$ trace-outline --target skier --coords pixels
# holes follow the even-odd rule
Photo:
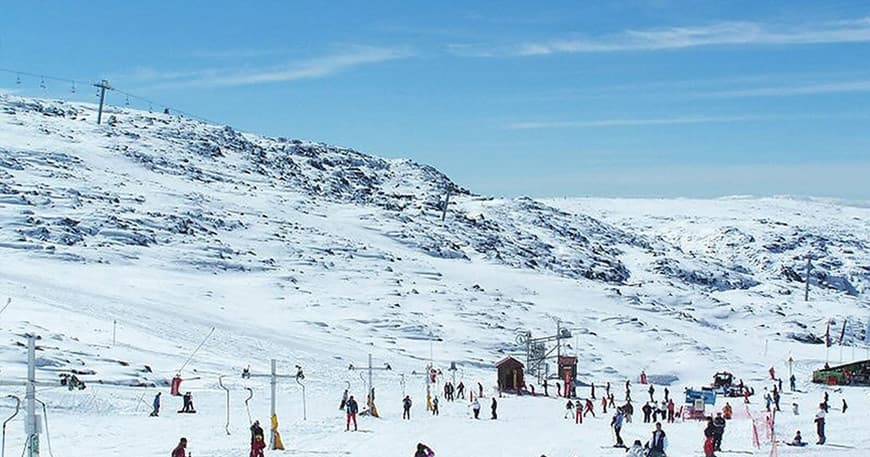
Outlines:
[[[794,374],[792,374],[789,379],[790,383],[790,388],[793,393],[796,389],[796,378]]]
[[[650,398],[650,402],[654,402],[654,395],[655,389],[653,385],[651,383],[648,391]]]
[[[464,400],[465,398],[465,388],[464,384],[461,380],[457,387],[457,392],[458,396]]]
[[[808,443],[804,442],[802,439],[801,433],[798,429],[793,439],[790,443],[788,443],[789,446],[793,446],[802,447],[807,445]]]
[[[542,385],[543,387],[545,396],[548,396],[548,382],[546,378],[545,378]]]
[[[606,396],[603,396],[601,400],[601,405],[603,410],[603,414],[607,414],[607,410],[608,400]]]
[[[187,444],[187,440],[185,437],[181,437],[179,443],[174,449],[171,454],[171,457],[185,457],[185,451]]]
[[[825,411],[827,414],[829,411],[829,394],[826,390],[826,392],[824,392],[824,401],[823,403]]]
[[[721,451],[721,445],[725,430],[726,422],[721,413],[717,413],[716,418],[712,421],[715,431],[713,439],[714,443],[714,451]]]
[[[605,396],[609,397],[610,393],[611,385],[609,381],[607,381],[605,387]]]
[[[569,399],[566,404],[566,412],[564,418],[568,420],[569,416],[575,411],[573,411],[575,406],[572,400]]]
[[[673,399],[669,399],[667,405],[667,419],[668,423],[674,423],[675,419],[675,404]],[[730,405],[729,406],[726,401],[726,407],[729,412],[730,410]],[[730,412],[728,418],[730,418]]]
[[[764,397],[766,405],[766,411],[769,412],[771,411],[771,406],[772,400],[771,396],[769,392],[766,392]]]
[[[251,442],[252,448],[258,437],[262,440],[264,436],[264,432],[258,420],[255,420],[250,428],[251,434]]]
[[[651,418],[652,408],[649,404],[649,402],[646,402],[644,406],[642,408],[643,416],[643,422],[645,423],[649,423],[651,422]]]
[[[562,396],[561,390],[561,386],[559,382],[556,382],[556,387],[557,397]]]
[[[772,380],[776,380],[775,374],[775,370],[773,366],[772,365],[769,369],[770,379]]]
[[[825,444],[826,439],[825,432],[825,421],[826,409],[824,403],[819,403],[819,410],[816,415],[814,420],[816,424],[818,439],[817,444],[821,445]]]
[[[732,417],[733,413],[733,409],[729,402],[726,402],[725,406],[723,408],[723,416],[726,420],[730,420]]]
[[[491,419],[493,420],[497,420],[497,402],[495,398],[492,398],[491,407]]]
[[[713,419],[708,417],[706,429],[705,427],[704,431],[705,441],[703,446],[705,457],[714,457],[714,452],[715,448],[714,441],[714,437],[716,433],[715,426],[713,423]]]
[[[344,410],[345,409],[349,394],[348,389],[345,389],[342,398],[340,405],[340,410]]]
[[[626,457],[645,457],[645,452],[643,448],[642,444],[640,440],[635,440],[632,446],[628,449],[626,453]]]
[[[354,431],[357,431],[357,422],[358,404],[352,394],[346,403],[346,431],[349,431],[351,422],[353,422],[354,427]]]
[[[617,408],[615,413],[612,419],[611,424],[615,434],[616,440],[614,447],[625,447],[623,440],[620,433],[623,425],[623,421],[625,417],[623,412],[621,408]]]
[[[778,385],[778,389],[781,394],[782,390],[782,378],[778,378],[777,381]]]
[[[640,377],[640,383],[643,384],[647,384],[647,376],[644,370],[642,370]]]
[[[410,420],[410,410],[412,405],[412,401],[409,396],[406,395],[404,399],[403,400],[403,419]]]
[[[614,408],[616,408],[615,401],[615,394],[611,393],[609,395],[608,402],[608,406]]]
[[[153,410],[150,414],[151,417],[157,417],[159,413],[161,396],[161,392],[158,392],[155,396],[153,400],[152,407],[153,405]]]
[[[662,429],[661,423],[657,422],[656,427],[652,434],[652,438],[649,443],[649,448],[648,457],[665,457],[666,455],[665,451],[668,447],[666,433]]]
[[[196,413],[192,400],[192,392],[186,392],[183,396],[183,408],[178,412],[183,413]]]
[[[479,401],[476,399],[474,399],[471,404],[470,406],[472,409],[473,414],[475,419],[479,419],[479,414],[481,406],[480,405]]]
[[[668,387],[665,387],[664,390],[664,398],[666,402],[669,402],[670,400],[669,395],[669,391]]]
[[[418,443],[416,453],[415,451],[414,457],[434,457],[435,455],[434,451],[426,445],[422,443]]]
[[[438,404],[439,406],[439,401],[437,396],[435,396],[432,402],[432,414],[435,415],[439,415],[439,409]]]
[[[842,408],[841,410],[843,414],[845,414],[848,407],[848,406],[844,397],[842,400]]]
[[[591,384],[591,397],[592,399],[596,399],[595,390],[595,384],[593,381]]]
[[[594,418],[595,416],[593,403],[591,399],[587,398],[585,404],[585,409],[583,414],[584,416],[587,414],[591,413]]]
[[[482,385],[479,381],[478,384],[478,397],[483,397],[484,395],[484,390]]]

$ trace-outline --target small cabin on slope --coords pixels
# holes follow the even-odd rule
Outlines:
[[[510,392],[516,392],[525,387],[524,376],[524,366],[522,362],[512,357],[508,356],[496,363],[496,367],[498,372],[498,385],[501,391]]]

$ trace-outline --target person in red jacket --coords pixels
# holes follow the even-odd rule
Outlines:
[[[185,457],[185,451],[187,443],[187,439],[185,437],[181,437],[179,443],[176,448],[171,452],[171,457]]]
[[[262,435],[257,435],[251,445],[250,457],[264,457],[264,450],[266,446],[264,439]]]

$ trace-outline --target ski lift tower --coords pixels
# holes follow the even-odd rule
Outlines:
[[[369,399],[367,406],[371,408],[374,403],[373,388],[373,371],[390,371],[392,369],[389,363],[384,363],[384,367],[374,367],[372,364],[372,354],[368,353],[368,367],[357,367],[352,364],[347,368],[351,371],[365,370],[368,371],[367,391],[367,395]]]
[[[531,375],[537,376],[539,383],[542,377],[546,375],[547,369],[547,361],[551,359],[559,360],[559,358],[562,354],[561,349],[561,341],[573,338],[572,332],[569,329],[561,327],[561,321],[555,318],[556,326],[556,334],[534,338],[530,330],[522,330],[517,333],[516,340],[517,344],[524,345],[526,349],[526,371]]]
[[[45,409],[45,404],[36,399],[36,389],[37,385],[53,387],[59,385],[54,382],[37,382],[36,377],[36,364],[35,352],[37,335],[27,334],[27,376],[25,382],[0,381],[0,386],[25,386],[25,399],[24,403],[25,417],[25,429],[26,443],[22,455],[28,457],[39,457],[40,451],[39,436],[42,432],[42,417],[36,414],[36,403],[41,403]],[[76,379],[74,384],[69,384],[70,391],[76,388],[84,388],[84,384]]]

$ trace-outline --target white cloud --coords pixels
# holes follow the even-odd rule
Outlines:
[[[691,95],[701,97],[720,98],[790,96],[842,93],[870,92],[870,80],[857,80],[855,81],[844,81],[824,83],[813,83],[785,86],[770,86],[745,88],[696,93]]]
[[[499,56],[529,56],[568,53],[598,53],[636,51],[649,51],[710,46],[745,45],[786,45],[870,42],[870,17],[853,20],[794,26],[743,21],[739,22],[722,22],[698,26],[654,28],[639,30],[626,30],[613,35],[594,37],[573,37],[535,42],[528,42],[506,47],[456,46],[452,49],[460,50],[462,55]]]
[[[205,88],[252,85],[285,82],[298,80],[322,78],[354,67],[410,57],[413,53],[406,49],[355,46],[341,52],[311,59],[294,61],[284,65],[267,67],[235,69],[212,69],[183,72],[164,72],[147,69],[140,69],[134,74],[139,80],[150,79],[158,82],[147,89],[171,89],[201,87]]]
[[[785,118],[781,116],[761,115],[735,115],[733,116],[689,116],[675,117],[628,119],[607,119],[560,121],[535,121],[517,122],[508,124],[503,127],[512,130],[546,129],[569,128],[606,127],[631,126],[644,126],[669,125],[719,123],[728,123],[777,120]]]

